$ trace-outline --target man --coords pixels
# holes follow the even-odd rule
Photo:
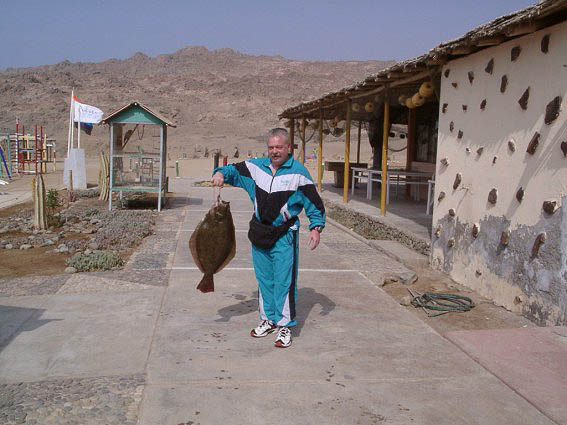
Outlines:
[[[321,231],[325,225],[326,218],[324,207],[307,169],[289,154],[290,146],[287,129],[275,128],[268,133],[268,157],[249,160],[213,170],[212,185],[222,187],[225,181],[231,185],[245,189],[254,204],[254,213],[249,234],[252,244],[252,252],[255,272],[259,287],[259,308],[261,323],[249,333],[254,338],[264,337],[273,332],[278,331],[275,346],[282,348],[289,347],[292,341],[290,327],[296,326],[295,311],[297,296],[298,246],[299,214],[304,208],[310,221],[308,245],[312,251],[319,245]]]

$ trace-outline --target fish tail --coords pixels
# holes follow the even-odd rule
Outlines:
[[[214,292],[214,285],[213,274],[209,274],[205,273],[203,277],[199,284],[198,283],[197,289],[204,293],[213,292]]]

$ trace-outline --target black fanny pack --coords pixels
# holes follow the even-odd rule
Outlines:
[[[271,225],[267,225],[258,220],[254,214],[250,222],[250,227],[248,233],[248,237],[252,244],[259,248],[266,249],[271,248],[288,230],[297,220],[296,216],[277,227]]]

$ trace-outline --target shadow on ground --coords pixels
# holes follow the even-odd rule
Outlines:
[[[32,331],[50,322],[62,320],[64,319],[39,319],[45,311],[45,309],[26,308],[11,306],[0,305],[0,353],[21,333],[24,332]]]
[[[308,319],[313,309],[316,305],[320,306],[319,316],[327,316],[335,308],[336,304],[329,298],[311,288],[306,287],[298,289],[297,324],[293,331],[295,336],[300,336],[304,324]],[[241,295],[242,299],[239,303],[233,304],[222,308],[218,310],[220,318],[215,320],[217,322],[229,322],[233,317],[242,316],[258,310],[258,295],[256,290],[247,300],[245,295]]]

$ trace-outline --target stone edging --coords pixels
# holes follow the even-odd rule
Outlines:
[[[354,230],[358,226],[367,225],[369,232],[374,232],[381,237],[373,238],[381,240],[391,240],[396,241],[409,248],[423,255],[429,256],[431,247],[429,243],[406,232],[401,229],[392,226],[383,222],[376,218],[343,206],[327,199],[325,203],[328,210],[334,210],[343,213],[347,213],[352,217],[349,223],[340,223],[347,228],[353,228],[352,232],[367,240],[363,235],[361,235]]]

